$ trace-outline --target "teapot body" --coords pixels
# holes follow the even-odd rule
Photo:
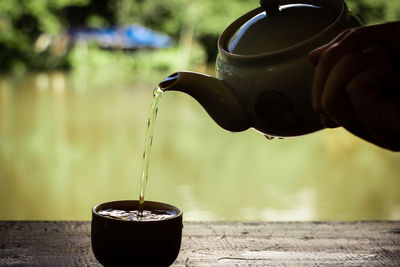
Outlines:
[[[252,55],[240,55],[229,52],[227,45],[232,35],[242,23],[263,11],[260,7],[246,14],[230,25],[221,35],[218,41],[219,53],[217,57],[216,68],[217,77],[225,82],[237,98],[250,119],[251,127],[265,135],[279,137],[298,136],[314,132],[323,128],[319,116],[312,108],[312,82],[315,68],[308,59],[308,53],[315,48],[328,42],[343,30],[353,27],[360,26],[360,21],[347,8],[343,1],[330,1],[337,2],[338,16],[335,22],[319,34],[298,44],[272,52]]]
[[[218,42],[219,51],[216,64],[216,70],[217,78],[199,73],[189,72],[179,72],[172,74],[158,85],[164,91],[180,91],[188,94],[198,101],[219,126],[229,131],[237,132],[252,128],[266,135],[276,137],[286,137],[303,135],[314,132],[323,128],[318,114],[312,108],[312,84],[315,68],[308,58],[308,53],[312,50],[327,43],[345,29],[362,25],[360,21],[349,11],[343,0],[301,0],[301,4],[296,0],[260,0],[262,6],[247,13],[228,26],[220,36]]]
[[[271,58],[266,65],[255,62],[247,62],[245,67],[238,66],[232,67],[232,62],[228,63],[222,56],[218,57],[216,66],[217,76],[221,79],[226,82],[243,107],[251,121],[251,127],[260,132],[266,135],[278,137],[298,136],[310,133],[319,130],[323,128],[318,115],[313,109],[311,103],[311,86],[313,77],[314,67],[309,61],[306,53],[302,56],[292,56],[283,61]]]

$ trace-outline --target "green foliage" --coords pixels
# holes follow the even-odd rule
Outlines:
[[[254,1],[232,0],[228,1],[202,0],[194,0],[190,1],[186,0],[154,1],[142,1],[138,0],[134,2],[130,0],[120,0],[119,17],[121,23],[132,22],[137,22],[152,28],[178,37],[182,27],[189,26],[194,27],[196,36],[210,34],[219,35],[222,30],[232,21],[242,14],[258,6],[258,2]]]
[[[204,51],[201,46],[195,44],[192,52],[187,59],[185,53],[180,47],[174,47],[166,49],[153,50],[149,49],[144,49],[134,53],[121,51],[108,51],[94,46],[78,45],[71,51],[70,58],[70,62],[74,67],[72,73],[74,80],[78,82],[77,87],[81,84],[90,82],[89,87],[101,89],[115,83],[115,79],[124,84],[132,82],[132,80],[141,81],[151,80],[158,81],[164,79],[166,75],[186,67],[191,68],[205,61],[205,56]],[[92,76],[92,80],[87,78]]]
[[[187,48],[175,48],[175,51],[185,50],[185,53],[193,53],[192,44],[199,44],[203,60],[211,62],[215,59],[217,38],[224,28],[235,19],[246,12],[258,6],[258,0],[170,0],[166,1],[150,0],[106,0],[102,1],[90,0],[0,0],[0,71],[31,69],[49,69],[67,67],[72,61],[70,51],[60,36],[72,22],[71,17],[66,15],[68,8],[75,8],[71,11],[72,17],[78,18],[80,26],[101,27],[113,24],[126,24],[137,23],[169,35],[175,39],[177,46],[183,46]],[[346,0],[347,5],[368,24],[400,19],[400,0]],[[151,53],[145,53],[151,60],[143,60],[143,53],[138,53],[138,62],[144,61],[147,67],[149,62],[156,62],[154,68],[159,70],[160,60],[169,63],[177,60],[170,60],[170,51],[157,53],[157,60],[152,59]],[[105,10],[105,12],[99,12],[99,8]],[[203,56],[203,51],[207,53]],[[59,52],[63,49],[64,53]]]
[[[191,31],[195,39],[200,41],[207,53],[208,62],[214,61],[217,49],[216,45],[219,34],[224,30],[229,23],[244,13],[258,6],[258,1],[231,0],[227,1],[203,0],[197,0],[143,1],[137,0],[133,2],[130,0],[119,0],[120,8],[118,9],[120,13],[117,17],[120,18],[120,23],[138,23],[167,34],[179,40],[187,30]]]
[[[355,14],[359,15],[365,24],[379,23],[387,21],[400,20],[400,0],[387,0],[383,1],[377,0],[347,0],[346,2],[351,10],[353,10]]]
[[[59,35],[62,31],[62,23],[58,15],[59,11],[66,6],[75,5],[86,5],[90,0],[10,0],[0,0],[0,71],[15,70],[22,70],[26,64],[29,68],[38,69],[50,69],[50,68],[66,66],[66,57],[62,57],[53,51],[46,51],[35,49],[35,43],[41,35],[54,36]]]

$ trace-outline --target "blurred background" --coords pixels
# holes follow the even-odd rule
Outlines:
[[[237,17],[258,6],[258,1],[230,0],[34,0],[0,0],[0,220],[89,220],[91,207],[97,203],[119,199],[138,199],[139,185],[146,128],[153,88],[165,77],[178,70],[190,70],[214,74],[214,62],[217,51],[216,44],[219,34]],[[220,129],[193,99],[180,93],[168,92],[162,97],[155,129],[149,176],[145,198],[170,203],[181,207],[187,220],[400,220],[400,154],[383,150],[358,139],[341,129],[325,130],[298,138],[270,141],[252,130],[233,134]],[[400,2],[396,0],[347,0],[348,5],[367,24],[400,19]]]

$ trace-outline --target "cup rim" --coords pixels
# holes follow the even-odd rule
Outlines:
[[[167,203],[154,201],[145,201],[144,203],[148,205],[152,205],[156,206],[160,205],[162,209],[163,208],[167,210],[171,210],[177,213],[173,215],[168,217],[161,220],[146,220],[142,221],[124,220],[116,218],[113,218],[102,215],[98,213],[98,211],[101,206],[105,206],[109,205],[111,206],[114,204],[130,203],[133,204],[138,205],[139,201],[140,200],[117,200],[113,201],[109,201],[97,204],[92,209],[92,215],[95,216],[108,220],[114,221],[118,221],[128,223],[161,223],[167,221],[173,220],[177,218],[182,217],[183,213],[181,209],[173,205]]]

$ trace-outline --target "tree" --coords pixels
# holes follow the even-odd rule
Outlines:
[[[88,0],[37,0],[33,1],[29,0],[0,0],[0,71],[6,71],[15,68],[27,65],[36,68],[42,68],[55,67],[59,65],[64,65],[63,58],[57,55],[53,55],[47,51],[42,51],[36,47],[35,49],[35,44],[41,34],[45,34],[50,37],[59,34],[62,30],[62,22],[59,18],[60,11],[66,6],[77,5],[84,5],[88,3]]]
[[[188,39],[198,41],[204,48],[208,56],[208,62],[214,61],[217,51],[216,45],[218,36],[232,21],[251,9],[255,8],[259,5],[258,0],[172,0],[165,1],[153,0],[0,0],[0,71],[5,71],[19,67],[27,66],[31,69],[48,69],[68,66],[68,53],[58,53],[61,49],[48,49],[51,42],[63,45],[63,39],[59,39],[63,32],[70,26],[101,26],[119,24],[137,23],[169,35],[176,39],[178,44],[184,44]],[[368,24],[400,19],[400,0],[346,0],[347,5]]]

